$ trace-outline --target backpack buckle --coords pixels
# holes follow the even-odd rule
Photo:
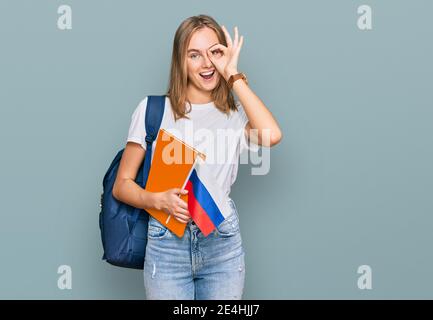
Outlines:
[[[148,135],[146,135],[145,140],[148,144],[151,144],[153,141],[154,140],[152,136]]]

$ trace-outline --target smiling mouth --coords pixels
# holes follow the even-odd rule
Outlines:
[[[215,73],[215,70],[211,71],[213,72],[207,72],[199,73],[202,78],[206,80],[208,80],[212,79]]]

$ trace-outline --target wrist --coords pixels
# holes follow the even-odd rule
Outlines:
[[[227,82],[228,87],[231,91],[234,87],[234,84],[240,80],[241,79],[246,83],[244,84],[248,85],[248,80],[245,74],[241,72],[235,74],[230,76]]]
[[[142,206],[141,205],[142,209],[149,209],[153,208],[159,210],[160,210],[161,204],[160,197],[160,193],[150,192],[144,189],[143,188],[140,194]]]
[[[237,69],[229,69],[231,70],[227,70],[225,74],[225,77],[224,77],[227,82],[231,76],[236,74],[239,73]]]
[[[152,192],[151,195],[152,201],[151,199],[151,204],[152,208],[156,209],[157,210],[161,210],[162,208],[161,202],[162,204],[161,197],[161,193],[159,192]]]

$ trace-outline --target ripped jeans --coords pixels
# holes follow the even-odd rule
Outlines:
[[[144,283],[146,298],[152,300],[158,299],[195,300],[238,300],[242,298],[245,274],[244,252],[240,232],[238,212],[232,199],[228,199],[233,212],[211,233],[206,238],[192,221],[188,222],[183,237],[179,238],[164,226],[151,216],[149,217],[148,238],[144,268]]]

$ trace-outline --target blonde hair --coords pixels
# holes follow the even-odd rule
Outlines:
[[[176,120],[187,117],[186,103],[191,104],[186,95],[188,82],[186,57],[189,42],[194,32],[202,28],[208,27],[215,31],[220,43],[227,46],[224,32],[217,22],[212,17],[205,15],[196,15],[188,18],[182,22],[176,31],[174,38],[170,73],[169,86],[166,94],[169,98],[173,111]],[[217,109],[227,114],[232,110],[237,110],[233,95],[226,82],[221,75],[219,82],[211,94],[212,98]]]

